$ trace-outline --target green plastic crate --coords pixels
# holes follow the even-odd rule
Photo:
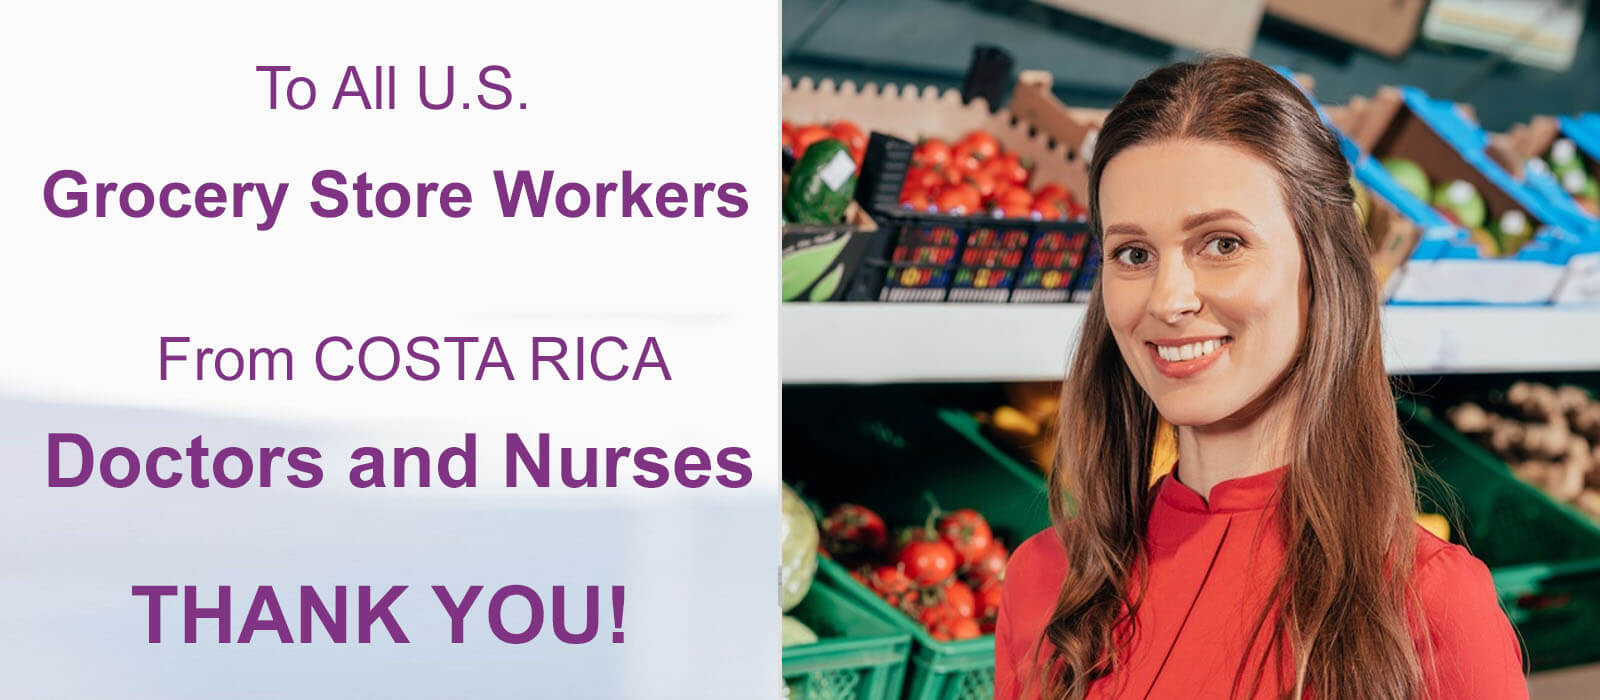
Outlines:
[[[917,401],[893,400],[835,404],[817,413],[805,428],[785,425],[785,479],[798,483],[803,493],[822,503],[856,502],[875,509],[892,525],[922,522],[929,507],[922,493],[931,493],[946,510],[973,507],[986,516],[997,536],[1011,549],[1050,524],[1043,476],[1012,459],[983,438],[976,423],[963,410],[934,411]],[[819,568],[818,578],[834,585],[913,639],[910,676],[905,697],[911,700],[989,700],[994,694],[994,636],[947,642],[935,641],[921,626],[849,576],[845,568],[826,558]]]
[[[1424,461],[1448,488],[1427,477],[1420,480],[1423,510],[1451,515],[1453,542],[1464,543],[1489,567],[1502,605],[1524,641],[1526,657],[1534,671],[1600,660],[1600,572],[1600,527],[1570,506],[1554,501],[1540,490],[1515,478],[1497,457],[1448,426],[1425,407],[1401,399],[1400,412],[1411,438],[1419,444]]]
[[[788,613],[807,624],[821,639],[816,643],[785,647],[782,656],[782,673],[789,700],[895,700],[902,691],[911,643],[910,637],[826,581],[816,580],[802,602]]]

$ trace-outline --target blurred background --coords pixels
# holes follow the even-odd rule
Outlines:
[[[1235,50],[1267,63],[1314,75],[1319,99],[1340,104],[1382,85],[1416,85],[1441,98],[1474,104],[1485,127],[1502,130],[1533,113],[1559,114],[1600,111],[1600,22],[1584,0],[1483,1],[1367,0],[1290,0],[1190,3],[1150,0],[1130,2],[986,0],[785,0],[783,7],[783,64],[786,75],[959,87],[974,44],[1002,45],[1021,67],[1050,69],[1056,76],[1055,93],[1068,105],[1108,109],[1135,79],[1161,65],[1212,50]],[[1208,22],[1197,23],[1171,10],[1174,5],[1203,6]],[[1113,19],[1113,11],[1125,13],[1126,20]]]
[[[1341,136],[1384,297],[1385,354],[1402,420],[1426,471],[1416,519],[1443,538],[1466,545],[1490,566],[1502,605],[1522,636],[1534,699],[1559,700],[1600,695],[1600,47],[1600,21],[1586,0],[1260,0],[1195,3],[1146,0],[785,0],[783,7],[784,266],[780,340],[783,378],[785,686],[788,697],[939,700],[988,698],[992,693],[993,615],[1010,547],[1048,525],[1045,500],[1059,384],[1098,271],[1099,255],[1085,219],[1086,173],[1099,122],[1132,82],[1161,65],[1217,50],[1247,54],[1297,79]],[[1170,444],[1152,454],[1152,479],[1171,467]]]

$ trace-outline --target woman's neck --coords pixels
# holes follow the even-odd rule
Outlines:
[[[1209,501],[1212,488],[1222,482],[1266,472],[1284,465],[1289,461],[1288,421],[1277,419],[1282,416],[1278,410],[1260,411],[1253,419],[1240,422],[1225,421],[1208,426],[1178,426],[1177,431],[1177,448],[1180,468],[1179,481]]]

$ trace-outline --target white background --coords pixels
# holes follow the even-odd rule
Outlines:
[[[266,4],[28,3],[6,8],[0,28],[6,122],[0,138],[0,592],[0,697],[765,697],[778,690],[779,662],[773,567],[778,457],[776,174],[770,152],[777,118],[777,5],[764,3],[277,3]],[[747,447],[757,478],[745,489],[571,491],[498,488],[361,491],[338,487],[342,454],[355,444],[444,446],[478,432],[482,482],[495,483],[503,432],[550,433],[569,446]],[[321,382],[308,363],[317,339],[328,336],[501,335],[517,362],[530,335],[659,338],[673,382]],[[413,643],[281,645],[269,636],[248,645],[214,643],[214,623],[202,622],[200,645],[144,643],[145,602],[129,595],[132,584],[257,586],[411,585],[396,613]],[[317,445],[332,479],[319,489],[46,489],[46,432],[82,432],[99,446],[182,445],[202,433],[210,446]],[[494,203],[493,169],[554,169],[563,180],[613,181],[624,168],[649,181],[743,182],[751,210],[741,219],[501,219]],[[427,585],[627,585],[623,645],[610,644],[608,613],[596,643],[563,646],[548,630],[524,647],[493,642],[482,617],[469,618],[467,644],[455,645]],[[286,208],[272,231],[256,232],[253,218],[53,218],[41,200],[45,177],[67,167],[98,181],[291,182]],[[309,212],[311,174],[326,167],[398,182],[461,181],[474,191],[474,212],[464,219],[320,219]],[[205,346],[289,346],[298,356],[293,383],[158,381],[157,337],[186,334]],[[458,66],[458,101],[480,65],[501,64],[524,111],[427,111],[415,104],[415,71],[418,65]],[[397,65],[400,96],[396,111],[327,110],[344,66]],[[266,110],[266,79],[253,66],[283,63],[317,80],[319,106],[306,112]],[[169,612],[163,637],[180,638],[180,621]],[[235,600],[235,634],[246,610]]]

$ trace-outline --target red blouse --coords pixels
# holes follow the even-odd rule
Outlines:
[[[1256,660],[1246,668],[1246,689],[1265,653],[1267,632],[1246,653],[1253,628],[1284,553],[1269,506],[1286,467],[1265,473],[1223,482],[1212,488],[1210,503],[1170,475],[1160,481],[1146,532],[1150,559],[1147,595],[1136,613],[1136,634],[1130,648],[1120,650],[1120,669],[1092,685],[1088,698],[1228,698],[1241,659]],[[1413,582],[1422,601],[1437,668],[1425,670],[1430,698],[1527,698],[1520,645],[1498,602],[1487,567],[1463,548],[1443,541],[1419,527]],[[1052,531],[1046,529],[1017,547],[1008,567],[996,634],[996,700],[1019,699],[1025,683],[1028,698],[1038,697],[1034,648],[1052,611],[1066,567],[1065,552]],[[1271,696],[1281,676],[1269,669],[1262,675],[1261,696]]]

